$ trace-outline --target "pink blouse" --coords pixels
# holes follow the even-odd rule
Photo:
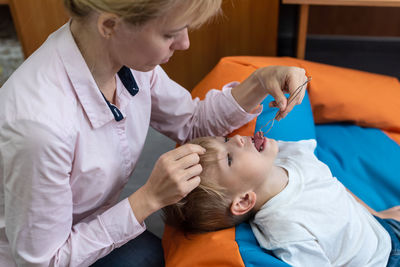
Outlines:
[[[81,266],[89,265],[143,232],[146,225],[138,223],[127,199],[118,202],[119,195],[136,165],[144,144],[149,125],[180,143],[198,136],[211,135],[225,135],[257,116],[260,110],[253,114],[246,113],[235,101],[230,92],[231,84],[224,87],[223,91],[211,90],[204,101],[192,100],[189,92],[171,80],[159,66],[149,72],[131,71],[140,91],[135,95],[130,94],[117,74],[116,105],[124,117],[117,122],[95,82],[66,24],[50,36],[46,42],[20,66],[0,90],[0,266],[30,265],[39,266]]]

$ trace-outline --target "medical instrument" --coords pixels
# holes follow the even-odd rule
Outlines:
[[[281,113],[281,110],[279,110],[274,117],[267,122],[264,126],[260,127],[259,132],[261,136],[264,136],[264,134],[267,134],[272,128],[274,124],[274,122]],[[308,79],[296,89],[293,93],[288,99],[287,107],[291,102],[292,102],[294,98],[296,98],[298,94],[302,91],[303,87],[311,81],[312,77],[311,76],[306,78]],[[261,130],[268,126],[268,129],[264,132]]]

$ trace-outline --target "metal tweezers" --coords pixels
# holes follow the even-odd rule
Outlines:
[[[274,124],[274,122],[281,113],[281,110],[279,110],[274,117],[265,124],[265,125],[260,128],[258,132],[262,133],[261,134],[261,136],[268,133],[272,128]],[[298,94],[302,91],[303,87],[311,81],[312,77],[310,76],[311,77],[307,77],[307,79],[303,84],[298,87],[288,99],[287,107],[291,102],[292,102],[294,98],[296,98]],[[265,128],[268,127],[266,131],[264,132],[261,130]]]

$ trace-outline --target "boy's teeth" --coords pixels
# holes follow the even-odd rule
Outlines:
[[[255,146],[258,151],[261,151],[261,146],[262,146],[264,142],[264,138],[260,132],[257,132],[254,136],[253,141]]]

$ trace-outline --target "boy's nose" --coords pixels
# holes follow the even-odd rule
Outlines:
[[[244,145],[244,141],[243,137],[239,135],[235,135],[233,138],[233,139],[235,143],[236,144],[241,147]]]

